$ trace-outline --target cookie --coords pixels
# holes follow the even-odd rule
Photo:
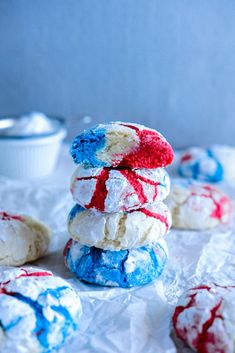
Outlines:
[[[229,181],[235,181],[235,148],[233,147],[221,145],[215,145],[208,149],[198,148],[200,147],[189,148],[188,150],[184,151],[179,162],[178,172],[182,176],[191,178],[208,182],[219,182],[224,180]]]
[[[32,261],[37,259],[46,253],[50,240],[50,232],[48,228],[40,222],[28,216],[22,215],[17,215],[4,212],[0,212],[0,240],[1,244],[0,249],[0,265],[19,266],[27,262]]]
[[[160,133],[156,131],[137,124],[120,122],[112,122],[109,124],[100,124],[89,130],[84,131],[84,132],[76,137],[72,144],[70,151],[75,163],[82,164],[87,167],[114,167],[143,168],[153,168],[164,167],[171,163],[173,159],[173,151],[170,145]]]
[[[211,285],[203,285],[190,289],[180,300],[178,305],[175,310],[173,317],[173,325],[177,336],[190,347],[195,351],[199,353],[235,353],[235,340],[234,336],[235,328],[235,286],[221,286],[214,284]]]
[[[170,195],[168,197],[165,201],[171,211],[172,217],[172,224],[174,228],[201,230],[215,227],[221,224],[228,223],[231,219],[233,212],[232,202],[229,197],[225,195],[222,191],[215,187],[207,184],[194,182],[191,180],[174,180],[172,182]]]
[[[162,272],[167,259],[167,248],[164,240],[161,241],[154,246],[149,246],[149,245],[135,249],[116,251],[103,250],[95,247],[90,247],[82,245],[75,241],[70,239],[67,244],[64,251],[65,263],[68,268],[80,279],[86,282],[106,286],[113,286],[126,288],[136,286],[140,286],[151,282],[160,276]]]
[[[94,210],[86,210],[77,204],[71,211],[68,218],[68,230],[72,238],[81,244],[95,247],[107,250],[121,250],[145,245],[149,243],[155,243],[166,234],[171,224],[171,215],[169,210],[166,205],[161,202],[149,205],[144,208],[142,208],[128,212],[110,213],[105,213]]]
[[[121,169],[99,168],[84,168],[81,164],[75,171],[71,180],[71,190],[74,200],[80,205],[87,209],[94,209],[106,212],[113,212],[128,211],[133,209],[137,209],[145,205],[154,201],[160,201],[166,198],[169,194],[170,182],[169,176],[165,170],[161,168],[151,169]]]
[[[70,337],[74,336],[78,328],[81,314],[81,305],[79,297],[70,285],[66,281],[61,278],[54,276],[51,272],[36,268],[3,268],[0,269],[0,351],[6,353],[47,353],[59,349]]]

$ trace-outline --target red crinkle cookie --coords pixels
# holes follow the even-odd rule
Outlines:
[[[186,294],[182,296],[177,307],[173,315],[173,325],[177,336],[191,348],[199,353],[234,353],[235,349],[235,286],[222,286],[215,284],[203,285],[190,289]]]

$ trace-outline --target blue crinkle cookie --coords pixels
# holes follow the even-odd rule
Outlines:
[[[114,251],[98,249],[99,248],[84,246],[73,240],[71,238],[65,247],[64,254],[66,266],[80,279],[90,283],[106,286],[113,286],[126,288],[143,285],[151,282],[161,275],[167,259],[167,249],[165,241],[163,240],[153,246],[145,246],[128,250]]]
[[[178,169],[179,174],[180,176],[213,183],[222,181],[224,178],[224,169],[223,164],[221,160],[217,154],[213,149],[191,148],[182,154]]]

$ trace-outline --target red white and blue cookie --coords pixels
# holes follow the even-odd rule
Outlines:
[[[75,163],[90,167],[116,167],[141,168],[153,168],[164,167],[170,164],[173,159],[173,151],[170,145],[162,135],[155,130],[147,128],[141,125],[131,123],[119,122],[112,122],[108,124],[100,124],[90,129],[85,131],[76,137],[72,144],[70,151]]]
[[[6,268],[2,267],[0,270],[0,352],[5,353],[46,353],[56,351],[75,335],[78,327],[82,311],[81,304],[78,294],[74,290],[69,283],[59,277],[54,276],[50,271],[46,271],[38,268]]]
[[[85,208],[90,209],[94,209],[105,212],[114,212],[127,211],[139,208],[154,201],[162,201],[169,195],[170,181],[169,176],[165,170],[161,168],[151,169],[132,169],[120,168],[111,169],[106,167],[102,168],[84,168],[81,164],[75,171],[71,180],[71,190],[74,201]]]
[[[181,176],[209,182],[231,181],[235,181],[235,148],[230,146],[222,145],[214,145],[207,149],[205,149],[198,147],[189,148],[182,153],[178,168],[179,173]]]

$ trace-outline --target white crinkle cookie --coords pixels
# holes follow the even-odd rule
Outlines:
[[[26,268],[7,268],[2,267],[0,270],[0,353],[47,353],[59,349],[71,337],[75,334],[79,323],[82,310],[79,297],[70,284],[61,278],[54,276],[51,272],[36,268],[24,267]]]
[[[195,351],[199,353],[235,353],[235,341],[234,337],[235,327],[235,286],[222,286],[215,284],[210,285],[201,285],[191,289],[181,297],[173,315],[173,325],[176,333],[179,338]]]
[[[5,212],[0,212],[0,265],[15,266],[20,266],[27,262],[35,260],[46,253],[50,240],[50,230],[42,223],[26,215],[16,215]]]
[[[95,210],[86,210],[77,204],[70,212],[68,220],[68,229],[72,238],[83,245],[92,246],[106,250],[121,250],[143,246],[147,244],[155,243],[166,234],[171,225],[171,215],[167,206],[163,202],[158,202],[146,206],[146,207],[135,210],[129,212],[109,213],[100,212]]]
[[[229,197],[220,190],[210,185],[196,182],[189,180],[182,180],[173,180],[172,182],[170,195],[168,197],[165,201],[171,211],[172,217],[172,226],[175,228],[189,229],[200,230],[212,228],[221,224],[228,223],[231,219],[233,210],[232,203]]]
[[[128,211],[133,209],[137,209],[145,205],[154,201],[162,201],[168,196],[170,187],[170,180],[168,174],[163,168],[149,169],[131,169],[121,168],[117,169],[105,168],[86,168],[80,164],[72,176],[71,183],[71,191],[74,199],[77,203],[85,208],[90,209],[90,208],[105,212],[113,212]]]

